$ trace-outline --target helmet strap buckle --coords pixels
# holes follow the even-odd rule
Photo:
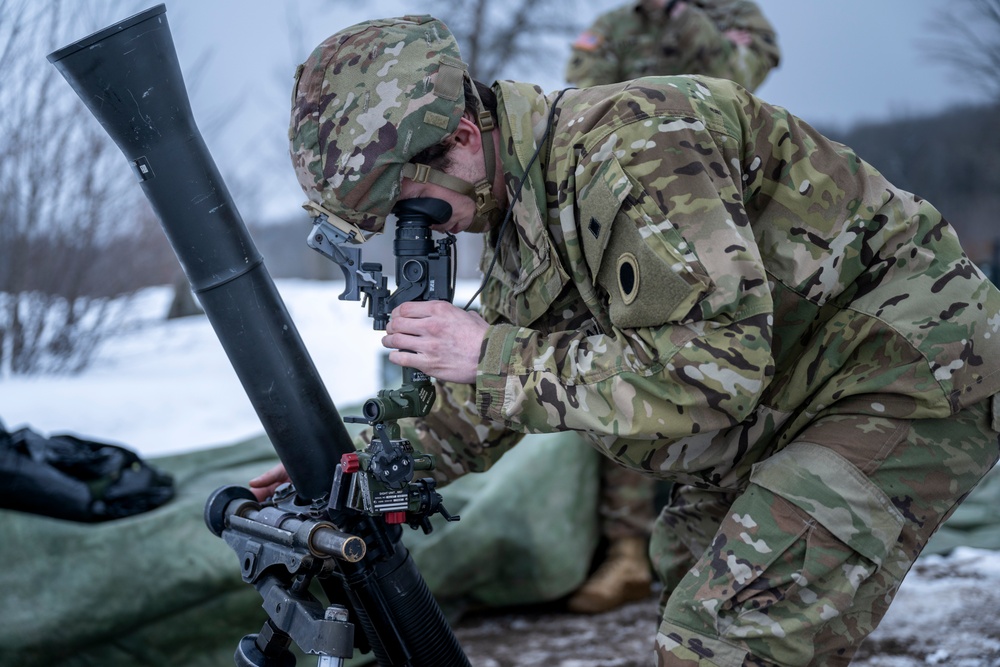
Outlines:
[[[475,188],[474,199],[477,213],[482,214],[490,212],[498,207],[498,203],[492,192],[492,188],[491,183],[486,180],[482,180],[475,184]]]
[[[426,183],[429,181],[432,170],[429,165],[420,163],[412,163],[415,165],[415,169],[409,177],[415,182]]]

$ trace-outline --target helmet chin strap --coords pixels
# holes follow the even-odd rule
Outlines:
[[[474,183],[455,177],[423,164],[406,163],[403,167],[401,175],[419,183],[432,183],[473,199],[476,209],[472,223],[467,231],[483,233],[495,222],[499,219],[500,211],[499,203],[493,193],[493,186],[496,170],[496,157],[492,132],[496,129],[493,117],[483,104],[474,81],[471,88],[476,99],[480,110],[476,118],[476,124],[480,131],[484,157],[486,178]]]
[[[532,166],[546,142],[552,128],[559,101],[568,89],[563,89],[558,94],[552,104],[547,118],[545,130],[527,164],[514,192],[512,201],[519,201],[521,190],[527,178]],[[485,287],[499,256],[500,246],[506,228],[511,219],[513,211],[513,206],[509,206],[496,234],[496,243],[492,258],[484,274],[482,282],[476,292],[469,300],[464,310],[469,310],[475,300]]]
[[[475,194],[476,214],[468,230],[477,233],[482,233],[488,230],[500,217],[500,206],[493,193],[493,185],[495,177],[496,159],[493,132],[496,126],[493,118],[483,103],[474,82],[472,82],[471,89],[477,101],[479,112],[476,121],[481,133],[481,142],[485,163],[486,178],[475,185]]]

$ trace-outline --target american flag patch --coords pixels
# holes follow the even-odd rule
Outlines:
[[[603,41],[603,36],[589,31],[584,31],[575,40],[572,45],[573,48],[587,51],[591,51],[597,49]]]

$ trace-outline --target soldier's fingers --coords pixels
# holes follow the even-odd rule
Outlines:
[[[434,377],[439,366],[435,361],[424,354],[410,350],[398,349],[390,351],[389,358],[390,362],[402,367],[408,367],[415,368]]]
[[[381,342],[384,347],[391,349],[412,349],[419,346],[418,337],[410,336],[404,333],[396,332],[383,336]]]
[[[417,338],[429,335],[432,328],[428,324],[428,318],[424,318],[416,319],[412,318],[400,317],[401,318],[391,320],[386,328],[386,337],[399,337],[408,336]],[[396,344],[391,347],[399,347]]]
[[[402,303],[393,310],[391,314],[392,318],[414,319],[435,318],[442,317],[446,318],[455,316],[456,312],[463,312],[459,308],[449,302],[440,300],[435,300],[431,301],[411,301]]]
[[[432,316],[434,308],[434,302],[416,301],[409,301],[401,304],[394,309],[391,314],[394,317],[413,319],[417,319]]]

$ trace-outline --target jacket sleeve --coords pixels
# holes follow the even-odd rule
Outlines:
[[[718,148],[716,138],[700,122],[679,118],[641,119],[619,128],[581,160],[576,172],[575,230],[562,225],[574,280],[604,330],[596,336],[574,331],[546,335],[528,327],[492,325],[477,372],[476,397],[480,415],[518,430],[577,430],[611,437],[673,439],[726,428],[744,420],[757,406],[773,372],[770,346],[772,306],[764,272],[742,203],[738,157]],[[729,148],[736,152],[740,143],[728,137]]]

